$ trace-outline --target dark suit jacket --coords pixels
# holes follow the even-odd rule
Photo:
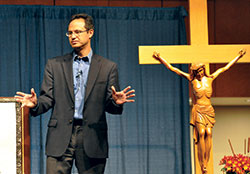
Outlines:
[[[46,147],[46,155],[56,157],[62,156],[68,146],[72,132],[74,109],[74,104],[73,75],[72,65],[73,61],[72,54],[68,54],[66,55],[49,59],[46,65],[44,73],[44,77],[37,106],[30,111],[33,116],[39,115],[47,111],[52,107],[52,114],[48,125],[48,129]],[[85,150],[88,156],[94,158],[104,158],[108,157],[107,125],[105,112],[108,112],[112,114],[121,114],[123,109],[121,105],[116,105],[112,99],[112,95],[111,86],[113,85],[119,91],[118,74],[117,65],[109,60],[97,55],[93,55],[91,63],[87,82],[83,113],[84,117],[83,120],[83,141]]]

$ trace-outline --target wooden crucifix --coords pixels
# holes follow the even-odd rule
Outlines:
[[[249,55],[250,48],[250,44],[225,45],[209,45],[208,38],[208,33],[207,10],[207,0],[189,0],[189,7],[190,29],[190,45],[184,45],[178,46],[179,45],[166,46],[139,46],[139,64],[156,64],[160,62],[151,57],[155,51],[159,52],[161,55],[161,57],[167,58],[169,63],[178,64],[187,64],[197,62],[201,62],[206,63],[206,69],[209,69],[209,63],[226,63],[231,61],[242,48],[246,49],[248,53],[244,57],[244,58],[239,60],[239,62],[250,62],[250,53]],[[197,144],[194,148],[195,154],[194,156],[195,160],[195,173],[198,174],[204,173],[201,168],[199,162],[197,151]],[[209,174],[213,174],[213,156],[212,149],[211,147],[210,156],[206,172]]]

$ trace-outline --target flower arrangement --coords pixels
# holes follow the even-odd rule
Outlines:
[[[219,164],[220,165],[224,165],[222,169],[220,169],[228,174],[250,174],[250,157],[242,155],[243,154],[236,154],[238,155],[228,156],[224,156],[221,160]]]

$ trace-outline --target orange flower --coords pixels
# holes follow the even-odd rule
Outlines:
[[[224,165],[224,166],[221,170],[225,172],[235,172],[237,174],[250,174],[250,157],[246,156],[244,156],[241,154],[236,154],[238,155],[230,156],[224,156],[220,161],[219,165]]]
[[[246,165],[244,165],[243,168],[244,171],[249,170],[249,167]]]

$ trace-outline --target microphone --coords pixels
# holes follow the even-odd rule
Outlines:
[[[81,70],[77,72],[76,77],[77,78],[79,78],[82,74],[82,70]]]

